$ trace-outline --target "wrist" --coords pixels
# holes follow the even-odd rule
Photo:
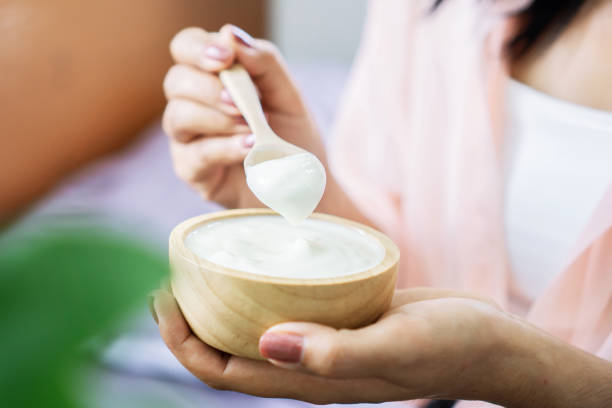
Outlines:
[[[495,338],[499,357],[493,358],[490,394],[483,399],[509,407],[517,408],[538,406],[543,407],[574,407],[578,406],[603,407],[612,406],[612,364],[593,355],[576,348],[569,344],[514,316],[507,315],[500,327]]]

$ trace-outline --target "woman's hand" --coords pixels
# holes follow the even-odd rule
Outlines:
[[[187,28],[178,33],[172,41],[170,50],[176,64],[169,71],[164,82],[164,90],[168,101],[163,120],[163,128],[170,137],[170,146],[176,173],[206,198],[228,207],[261,206],[247,188],[243,171],[242,162],[253,143],[249,128],[223,86],[218,76],[218,72],[236,62],[241,63],[250,74],[260,93],[263,107],[271,127],[281,137],[314,153],[326,165],[323,143],[296,87],[276,48],[269,42],[253,38],[235,26],[226,25],[217,33],[210,33],[198,28]]]
[[[257,361],[228,355],[208,346],[193,335],[171,294],[165,290],[157,290],[154,304],[162,337],[170,349],[184,366],[204,382],[215,388],[233,390],[260,396],[293,398],[316,403],[337,403],[376,402],[431,397],[455,397],[466,394],[472,385],[467,378],[483,377],[488,367],[487,360],[494,352],[494,334],[488,332],[499,311],[491,302],[455,292],[422,288],[396,292],[391,309],[373,325],[357,330],[337,330],[312,323],[284,323],[271,328],[260,338],[260,351],[269,361]]]
[[[508,407],[570,407],[574,406],[607,407],[612,403],[612,364],[575,348],[548,335],[518,318],[503,312],[492,301],[469,294],[426,288],[416,288],[396,292],[391,309],[374,324],[358,330],[339,330],[311,323],[282,323],[271,328],[260,338],[260,351],[269,361],[257,361],[228,355],[208,346],[193,335],[172,296],[167,290],[156,291],[154,307],[163,339],[180,362],[197,377],[214,388],[232,390],[259,396],[291,398],[317,403],[376,402],[425,398],[477,399],[502,404]]]

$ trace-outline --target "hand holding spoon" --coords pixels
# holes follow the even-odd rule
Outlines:
[[[244,161],[244,165],[248,186],[259,200],[286,218],[291,223],[296,224],[310,215],[321,199],[325,186],[326,178],[325,169],[321,162],[311,153],[282,139],[273,132],[266,120],[255,86],[246,70],[238,63],[220,73],[220,78],[241,113],[247,122],[255,138],[255,143]]]

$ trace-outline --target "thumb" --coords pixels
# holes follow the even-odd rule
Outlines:
[[[259,341],[259,350],[263,357],[267,358],[272,364],[289,369],[295,369],[321,376],[337,378],[374,378],[379,376],[380,367],[384,360],[388,347],[381,347],[382,336],[376,336],[376,326],[369,326],[365,328],[356,330],[342,329],[338,330],[330,327],[312,323],[292,323],[279,324],[268,329],[261,337]]]
[[[305,109],[298,89],[291,77],[286,64],[275,45],[265,40],[255,39],[238,27],[228,24],[221,28],[220,36],[225,39],[232,38],[236,60],[242,64],[249,74],[260,92],[266,106],[271,109],[293,114],[302,114]]]

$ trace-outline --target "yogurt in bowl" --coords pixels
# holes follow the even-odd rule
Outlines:
[[[194,333],[207,344],[234,355],[262,359],[258,349],[258,339],[268,327],[287,321],[308,321],[340,328],[357,328],[373,322],[388,309],[394,290],[399,259],[399,250],[389,238],[372,228],[338,217],[316,213],[296,226],[292,226],[270,209],[243,209],[223,211],[189,219],[176,227],[170,237],[171,286],[175,297]]]
[[[384,256],[384,248],[379,241],[358,228],[330,222],[319,219],[306,219],[296,226],[292,226],[279,216],[261,215],[228,218],[204,224],[188,234],[185,240],[186,246],[198,256],[218,265],[233,269],[260,275],[305,279],[313,279],[346,276],[367,270],[379,264]]]

